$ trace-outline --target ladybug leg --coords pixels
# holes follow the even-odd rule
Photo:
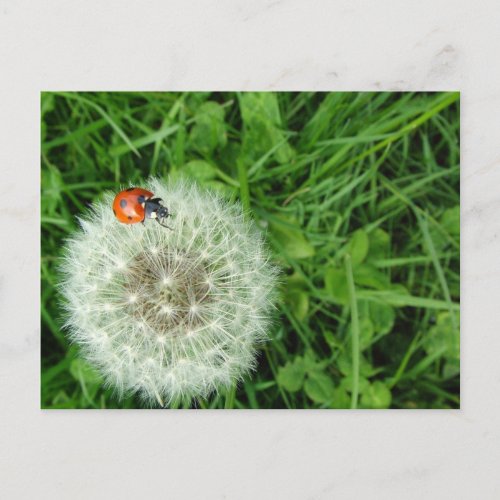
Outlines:
[[[173,230],[173,228],[172,228],[167,225],[162,223],[158,217],[157,219],[155,219],[161,226],[167,228],[171,230]]]
[[[172,214],[169,214],[167,211],[166,215],[162,214],[158,217],[156,219],[157,222],[162,226],[167,228],[171,230],[174,230],[166,224],[162,223]]]

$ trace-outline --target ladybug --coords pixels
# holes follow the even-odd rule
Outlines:
[[[141,222],[144,224],[146,219],[155,219],[161,226],[172,229],[163,222],[171,215],[167,207],[163,206],[161,198],[153,198],[154,194],[144,189],[136,187],[132,187],[118,193],[115,198],[113,204],[113,210],[114,214],[119,221],[126,224],[133,224]]]

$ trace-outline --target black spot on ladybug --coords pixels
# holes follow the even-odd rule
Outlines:
[[[128,219],[131,220],[132,220],[132,216],[128,216]]]
[[[134,190],[136,188],[132,187],[125,190],[129,192]]]
[[[125,199],[121,199],[123,200],[120,200],[120,206],[121,208],[125,208],[127,204],[127,201]]]
[[[144,195],[140,195],[138,198],[138,202],[141,204],[145,202],[145,198]]]

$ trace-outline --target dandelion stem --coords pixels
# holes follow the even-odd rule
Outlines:
[[[352,336],[351,340],[352,352],[352,384],[351,405],[351,409],[356,409],[357,405],[359,388],[359,360],[360,356],[359,349],[359,323],[358,312],[354,281],[351,261],[351,257],[348,253],[345,257],[345,265],[351,313],[351,328]]]
[[[157,390],[154,390],[154,393],[157,401],[162,408],[164,406],[164,402]]]

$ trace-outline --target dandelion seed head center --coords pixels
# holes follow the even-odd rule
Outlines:
[[[173,310],[171,306],[167,305],[163,305],[161,306],[161,310],[164,314],[168,315],[172,315],[173,314]]]
[[[128,314],[146,326],[159,337],[190,336],[212,320],[208,316],[210,308],[208,306],[218,300],[213,288],[214,278],[214,266],[199,253],[192,251],[173,250],[157,247],[157,251],[153,260],[150,253],[144,252],[139,254],[132,260],[122,278],[125,298],[128,304]]]

